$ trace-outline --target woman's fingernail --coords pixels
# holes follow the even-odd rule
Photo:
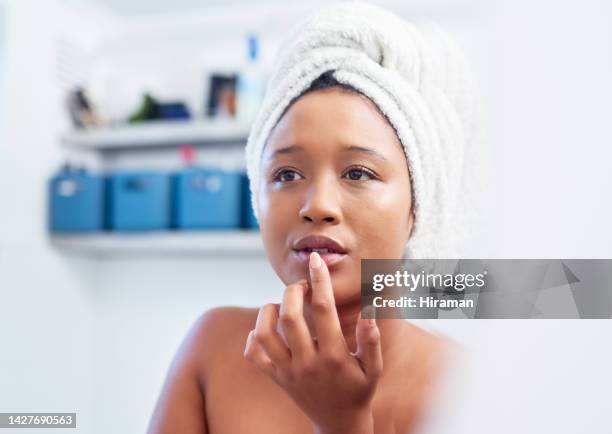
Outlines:
[[[309,263],[310,267],[314,269],[318,269],[321,265],[321,259],[318,253],[316,252],[311,252],[309,259]]]
[[[370,318],[369,320],[368,318],[368,323],[370,326],[374,326],[376,325],[376,321],[375,318]]]

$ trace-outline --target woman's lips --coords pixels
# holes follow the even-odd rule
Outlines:
[[[347,255],[346,253],[319,253],[320,256],[329,268],[332,266],[343,260]],[[305,250],[292,250],[293,254],[300,262],[308,267],[311,251]]]

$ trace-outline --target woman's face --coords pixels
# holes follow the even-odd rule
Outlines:
[[[308,93],[297,100],[288,110],[271,133],[262,156],[262,174],[259,192],[260,228],[265,249],[275,271],[286,285],[308,278],[308,250],[296,248],[296,242],[310,235],[329,237],[341,245],[343,254],[325,252],[321,256],[329,265],[337,305],[355,301],[360,295],[360,260],[370,258],[401,258],[413,224],[412,202],[408,168],[401,144],[394,130],[369,99],[361,95],[335,87]]]

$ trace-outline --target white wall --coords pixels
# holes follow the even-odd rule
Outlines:
[[[609,2],[590,0],[586,1],[523,1],[499,2],[490,23],[491,95],[492,146],[499,149],[498,161],[501,202],[493,220],[499,223],[498,231],[501,235],[498,253],[510,257],[612,257],[612,206],[608,200],[612,182],[612,133],[609,128],[612,62],[611,7]]]
[[[59,36],[71,31],[84,33],[88,16],[71,14],[61,8],[57,1],[41,1],[19,0],[0,2],[6,9],[7,19],[1,28],[6,37],[5,99],[1,100],[4,129],[0,130],[0,196],[2,200],[0,220],[0,379],[0,411],[31,412],[78,412],[76,433],[93,433],[94,328],[95,322],[93,296],[97,273],[96,263],[83,259],[62,257],[50,249],[46,241],[46,181],[59,157],[56,137],[64,122],[57,76],[57,44]]]
[[[5,49],[6,51],[5,42],[6,34],[5,27],[6,25],[5,21],[5,17],[6,13],[4,4],[0,2],[0,138],[2,133],[4,125],[3,121],[4,119],[4,107],[5,77]]]

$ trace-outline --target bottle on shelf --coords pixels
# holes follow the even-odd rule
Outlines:
[[[237,86],[237,119],[247,124],[251,124],[255,118],[263,97],[265,86],[265,79],[261,64],[259,60],[259,46],[257,37],[251,33],[247,38],[248,44],[248,60],[238,75]]]

